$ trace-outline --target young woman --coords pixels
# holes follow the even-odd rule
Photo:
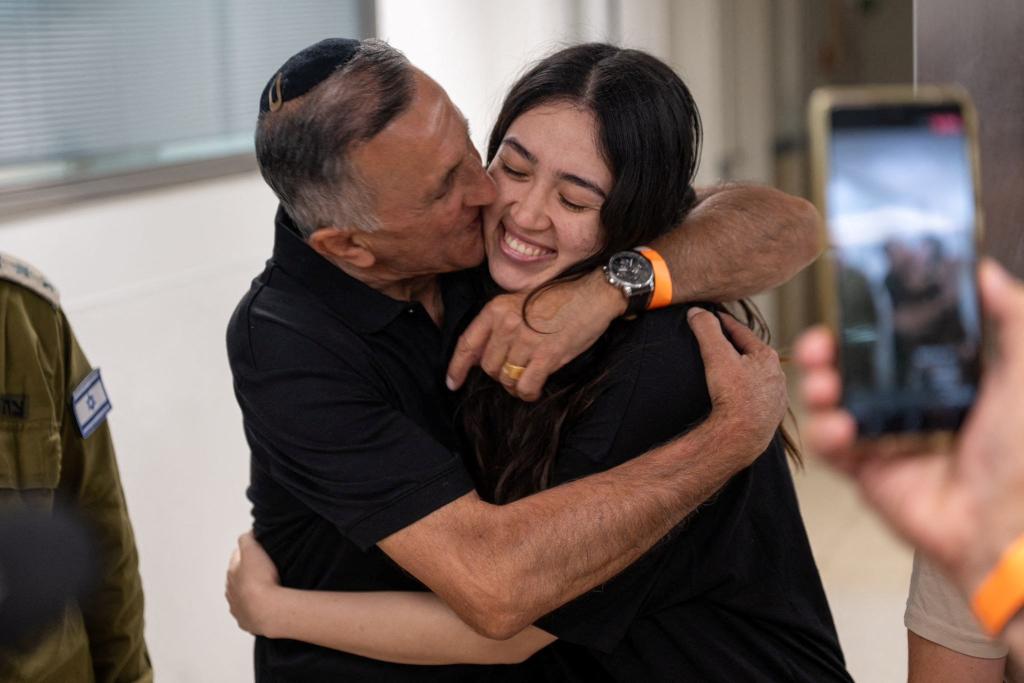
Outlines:
[[[229,600],[242,628],[268,637],[301,640],[373,658],[412,664],[531,662],[530,677],[540,670],[554,680],[849,680],[800,516],[780,435],[765,454],[629,569],[504,642],[478,636],[431,593],[332,593],[299,591],[280,587],[273,565],[252,540],[229,578]],[[548,285],[589,272],[617,252],[644,244],[680,222],[696,200],[692,184],[699,152],[701,124],[691,94],[669,67],[642,52],[593,43],[564,49],[536,64],[510,89],[488,146],[489,171],[497,184],[499,199],[484,212],[488,273],[482,275],[485,291],[520,291]],[[459,414],[478,488],[483,498],[502,504],[621,463],[687,430],[708,415],[710,403],[698,345],[687,323],[685,309],[663,309],[614,324],[593,348],[552,377],[538,403],[521,403],[480,372],[466,384]],[[752,332],[725,315],[722,322],[738,343]]]

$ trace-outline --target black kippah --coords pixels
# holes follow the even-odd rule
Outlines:
[[[345,65],[353,56],[361,45],[359,40],[330,37],[302,50],[288,59],[266,85],[261,95],[259,109],[261,115],[269,111],[277,111],[285,102],[303,95],[330,76],[335,70]]]

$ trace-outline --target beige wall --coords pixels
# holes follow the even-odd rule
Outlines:
[[[1018,0],[975,0],[970,4],[949,0],[918,0],[917,16],[918,76],[920,82],[956,82],[968,89],[977,107],[980,121],[982,195],[986,225],[985,251],[998,258],[1019,276],[1024,276],[1024,194],[1021,189],[1024,178],[1024,53],[1019,45],[1024,32],[1024,5]]]

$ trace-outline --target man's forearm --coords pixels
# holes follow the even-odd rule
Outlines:
[[[733,301],[765,291],[786,282],[818,256],[822,249],[819,214],[811,203],[773,188],[753,185],[725,185],[698,191],[698,203],[681,226],[654,241],[652,245],[667,262],[672,278],[674,303],[698,301]]]
[[[473,514],[462,520],[459,532],[465,541],[453,545],[471,580],[483,593],[498,585],[509,589],[493,600],[493,614],[475,620],[474,628],[486,622],[485,635],[497,638],[510,637],[541,616],[611,578],[630,565],[740,469],[750,463],[765,446],[727,429],[712,419],[680,438],[609,471],[565,484],[501,507],[483,506]],[[479,529],[488,529],[482,538]],[[452,596],[442,595],[451,604]],[[466,614],[453,604],[461,616]]]

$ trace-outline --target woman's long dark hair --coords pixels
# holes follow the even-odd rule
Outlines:
[[[593,113],[598,123],[600,150],[615,179],[600,212],[604,243],[596,254],[571,266],[535,293],[569,280],[576,279],[605,264],[612,254],[649,242],[681,222],[697,200],[691,183],[697,170],[702,135],[699,115],[690,91],[670,67],[646,53],[593,42],[566,48],[538,62],[513,85],[505,100],[489,140],[486,159],[491,163],[512,123],[528,110],[554,102],[568,102]],[[548,487],[554,463],[565,429],[590,408],[605,374],[594,375],[581,382],[556,372],[549,380],[539,401],[527,404],[511,396],[498,384],[477,369],[470,377],[458,411],[475,460],[472,464],[480,496],[497,503],[507,503]],[[765,335],[768,331],[752,303],[740,302],[749,326]],[[602,363],[590,363],[587,367],[603,367]]]

